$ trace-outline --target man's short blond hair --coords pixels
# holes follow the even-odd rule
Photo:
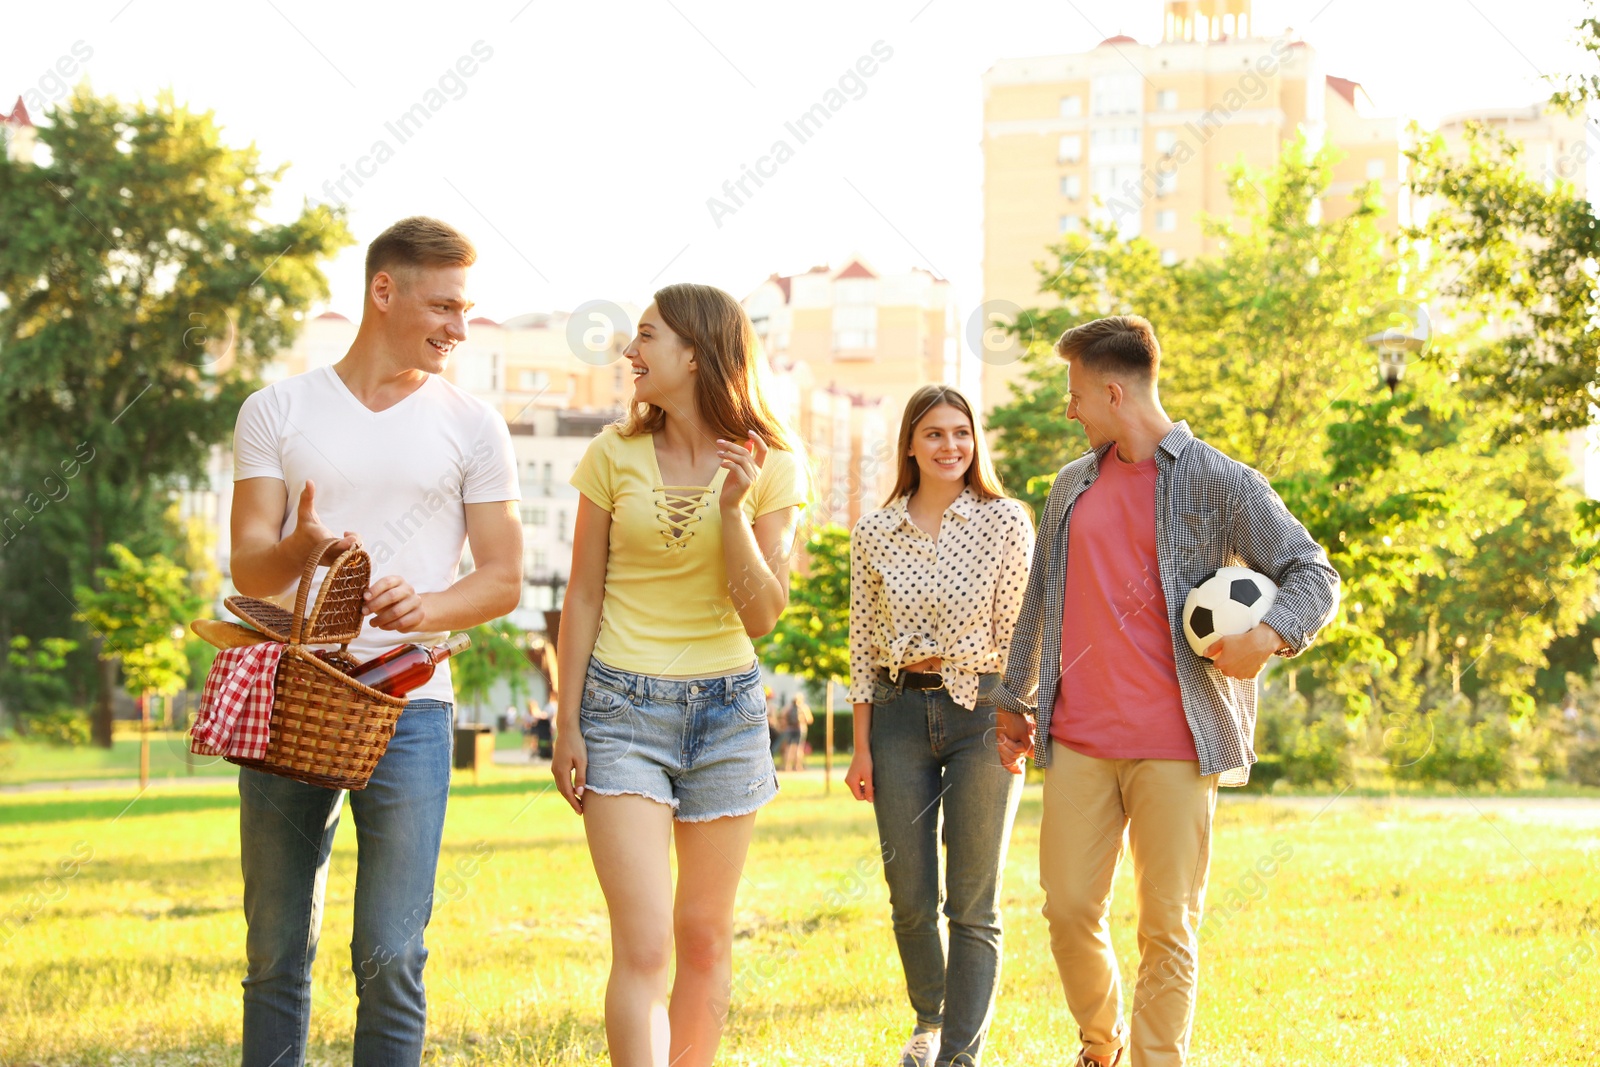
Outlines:
[[[1064,360],[1078,364],[1094,373],[1126,375],[1148,382],[1154,382],[1159,372],[1160,348],[1152,324],[1145,318],[1135,315],[1120,315],[1097,319],[1067,330],[1057,342],[1054,350]]]
[[[385,230],[368,246],[365,265],[366,282],[369,286],[378,272],[385,271],[391,274],[408,267],[473,266],[477,257],[475,248],[470,240],[454,228],[439,220],[423,216],[413,216],[398,221]]]

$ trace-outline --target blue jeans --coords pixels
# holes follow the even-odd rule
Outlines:
[[[351,960],[358,1000],[353,1063],[358,1067],[395,1067],[420,1063],[425,1030],[426,1007],[422,973],[427,954],[422,935],[430,917],[449,785],[452,751],[452,705],[436,700],[417,700],[404,707],[393,736],[366,789],[348,794],[359,841]],[[241,850],[248,966],[243,985],[243,1067],[299,1067],[303,1064],[310,1016],[311,971],[319,940],[330,853],[346,793],[246,768],[239,769]]]
[[[881,682],[875,684],[870,734],[876,816],[890,896],[893,924],[911,1003],[920,1026],[943,1029],[937,1063],[974,1067],[979,1063],[998,988],[1002,953],[1000,886],[1008,843],[1022,788],[1022,777],[1004,770],[997,753],[994,708],[982,705],[971,711],[956,705],[945,690],[915,691]],[[946,848],[945,885],[940,886],[939,842]],[[939,922],[941,907],[948,927],[948,949]]]

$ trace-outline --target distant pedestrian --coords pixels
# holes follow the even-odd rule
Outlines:
[[[798,771],[804,769],[806,730],[815,719],[802,691],[797,691],[786,705],[780,717],[781,727],[779,742],[783,758],[783,770],[788,771]]]

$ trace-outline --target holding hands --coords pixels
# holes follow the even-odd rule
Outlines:
[[[1027,760],[1034,754],[1035,721],[1032,716],[1023,715],[1000,709],[996,713],[997,749],[1001,763],[1011,774],[1022,774]]]

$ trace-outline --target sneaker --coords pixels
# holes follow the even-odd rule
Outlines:
[[[898,1067],[932,1067],[940,1046],[940,1031],[916,1029],[902,1051]]]

